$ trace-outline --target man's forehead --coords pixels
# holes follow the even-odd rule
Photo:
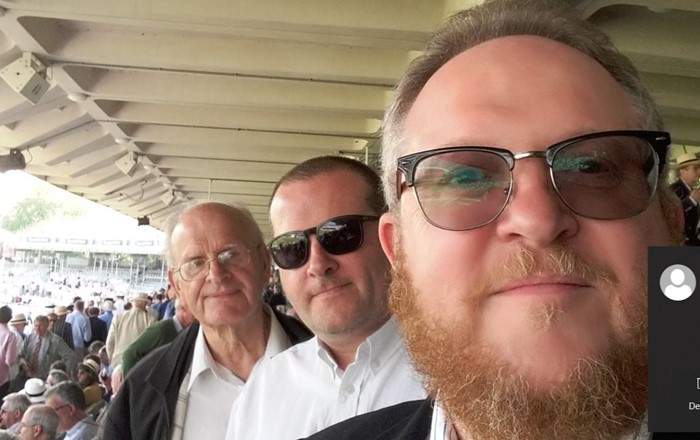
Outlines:
[[[445,63],[425,84],[407,115],[405,127],[409,142],[416,141],[422,144],[429,142],[435,147],[462,143],[460,136],[467,135],[472,144],[491,145],[491,134],[504,132],[504,122],[526,115],[532,117],[561,114],[561,108],[571,115],[572,126],[564,128],[565,134],[552,134],[552,143],[577,134],[586,126],[598,124],[590,122],[590,116],[621,102],[630,110],[629,101],[622,88],[598,62],[581,52],[564,44],[541,37],[526,35],[518,35],[493,39],[466,50]],[[633,124],[631,111],[621,115],[608,109],[610,129],[623,128]],[[436,114],[444,114],[443,118],[436,118]],[[445,134],[458,136],[454,140]]]

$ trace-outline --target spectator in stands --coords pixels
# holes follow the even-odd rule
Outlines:
[[[87,408],[102,401],[102,390],[99,384],[99,364],[91,358],[85,358],[78,366],[77,382],[83,389],[85,396],[85,403]]]
[[[19,392],[27,396],[32,404],[44,403],[44,394],[46,390],[46,384],[42,379],[38,378],[30,378],[24,383],[24,388]]]
[[[45,380],[52,364],[58,360],[62,360],[66,362],[69,371],[74,371],[76,364],[76,355],[60,337],[48,331],[48,317],[39,314],[34,321],[34,332],[28,336],[24,342],[22,350],[20,363],[22,368],[29,377],[37,377]]]
[[[185,438],[223,438],[227,426],[222,421],[228,417],[232,404],[257,366],[289,346],[310,336],[308,330],[299,323],[263,305],[260,295],[270,273],[271,261],[261,232],[248,210],[220,203],[206,202],[184,207],[169,219],[166,236],[169,281],[199,323],[194,323],[178,335],[172,343],[158,349],[132,369],[112,404],[106,420],[106,437],[112,439],[162,438],[181,435]]]
[[[99,356],[99,353],[102,348],[105,347],[105,342],[101,341],[95,341],[90,344],[88,348],[88,353],[85,355],[91,354]]]
[[[128,374],[132,367],[138,363],[138,361],[157,348],[170,342],[184,329],[194,322],[194,318],[184,301],[176,300],[176,313],[175,317],[157,322],[145,330],[136,341],[131,344],[124,353],[122,361],[122,370],[124,375]]]
[[[107,337],[108,329],[104,321],[98,318],[99,310],[97,307],[90,307],[87,311],[89,322],[91,328],[91,332],[92,338],[89,342],[91,344],[94,342],[105,342]]]
[[[176,298],[175,291],[169,283],[165,292],[168,299],[164,310],[163,319],[169,319],[175,316],[175,302]]]
[[[31,402],[25,394],[21,393],[10,393],[5,397],[0,410],[0,419],[4,428],[13,433],[18,434],[20,425],[19,423],[28,407],[31,405]]]
[[[86,412],[87,407],[85,400],[85,396],[79,384],[72,381],[62,382],[48,389],[45,394],[46,404],[53,408],[58,415],[59,420],[58,427],[58,434],[65,433],[64,440],[92,440],[97,433],[98,429],[97,425],[90,415]]]
[[[136,293],[129,299],[134,308],[118,315],[113,319],[111,327],[109,331],[106,343],[107,350],[112,366],[119,365],[124,351],[133,342],[151,325],[157,321],[157,317],[146,311],[146,307],[149,301],[148,296],[144,293]]]
[[[8,328],[8,323],[12,318],[12,310],[7,305],[0,307],[0,401],[9,392],[12,369],[18,365],[18,353],[17,336]]]
[[[75,352],[78,359],[83,359],[85,352],[85,348],[88,342],[91,341],[92,337],[91,327],[88,318],[84,312],[84,302],[80,299],[74,302],[74,309],[66,318],[66,322],[72,325],[73,340]]]
[[[0,440],[19,440],[20,438],[18,435],[12,432],[6,430],[0,429]]]
[[[21,426],[19,430],[19,438],[22,440],[55,440],[59,423],[59,419],[58,415],[54,409],[47,405],[32,405],[27,410],[21,420]]]
[[[49,319],[49,330],[62,338],[71,349],[74,349],[73,335],[71,323],[66,322],[66,317],[69,313],[67,308],[64,306],[59,306],[54,308],[52,313],[47,314],[47,318]]]
[[[64,381],[72,380],[69,376],[65,371],[58,369],[53,369],[49,371],[46,382],[46,387],[50,387]]]
[[[107,329],[111,328],[111,323],[113,318],[115,309],[114,302],[108,299],[103,302],[102,307],[103,313],[98,316],[98,318],[105,322]]]
[[[378,235],[378,218],[386,209],[382,195],[380,178],[371,168],[353,159],[325,156],[310,159],[291,169],[276,185],[270,205],[270,218],[276,238],[271,241],[270,251],[279,268],[280,280],[290,302],[316,337],[277,356],[264,366],[252,380],[234,408],[227,438],[292,440],[312,434],[329,425],[371,410],[426,396],[419,377],[409,362],[404,345],[388,309],[389,264],[381,248]],[[285,414],[271,424],[269,414]]]
[[[28,321],[23,313],[18,313],[20,314],[15,314],[9,322],[9,329],[14,332],[17,337],[17,343],[22,344],[26,336],[24,333],[24,330]]]

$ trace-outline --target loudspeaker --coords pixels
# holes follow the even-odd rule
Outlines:
[[[22,153],[18,150],[12,149],[9,154],[4,156],[0,156],[0,173],[11,170],[21,170],[25,169],[26,165],[26,161]]]
[[[0,77],[11,87],[25,98],[33,103],[37,103],[50,87],[50,83],[44,77],[45,67],[33,53],[29,52],[25,52],[23,56],[6,66],[0,72]]]

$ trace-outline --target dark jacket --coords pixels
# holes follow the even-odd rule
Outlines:
[[[89,343],[96,341],[106,342],[107,335],[108,331],[106,323],[102,320],[97,317],[97,316],[89,317],[91,329],[92,339]]]
[[[309,437],[308,440],[353,440],[357,439],[368,440],[426,440],[430,432],[433,413],[433,402],[430,398],[425,400],[410,401],[354,417],[327,428]],[[700,433],[654,433],[649,436],[649,440],[695,440],[700,439]]]
[[[430,399],[405,402],[354,417],[332,426],[317,433],[307,439],[312,440],[353,440],[357,439],[368,440],[426,440],[429,435],[433,411],[433,403]]]
[[[125,377],[131,369],[143,358],[157,348],[172,342],[178,334],[173,318],[171,318],[157,322],[146,329],[124,352],[122,358],[122,371]]]
[[[690,191],[686,185],[679,179],[671,184],[671,189],[681,201],[683,212],[684,210],[685,227],[684,231],[685,237],[685,244],[689,246],[700,246],[700,240],[697,236],[697,228],[700,215],[698,207],[690,198]]]
[[[145,439],[168,440],[170,433],[172,420],[180,386],[191,366],[195,343],[200,325],[196,322],[177,335],[173,342],[154,351],[137,364],[127,376],[122,386],[110,405],[110,409],[105,420],[104,439],[131,439],[138,440]],[[273,310],[282,327],[293,345],[309,339],[313,334],[299,321]]]

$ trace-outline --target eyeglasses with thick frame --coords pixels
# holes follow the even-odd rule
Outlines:
[[[179,274],[184,281],[192,281],[205,278],[210,270],[210,265],[212,261],[217,260],[222,267],[228,270],[242,268],[248,265],[250,261],[250,249],[237,245],[233,245],[220,252],[213,258],[207,259],[201,257],[192,259],[184,263],[172,271]]]
[[[423,151],[400,157],[397,161],[396,190],[399,200],[405,187],[413,187],[414,194],[427,221],[438,228],[457,231],[474,229],[493,222],[505,209],[511,197],[513,185],[513,171],[516,160],[528,158],[544,158],[549,168],[550,180],[558,196],[565,205],[576,214],[588,218],[606,220],[629,218],[643,212],[650,204],[655,194],[659,178],[665,167],[668,148],[671,142],[669,133],[660,131],[632,130],[616,130],[590,133],[570,138],[554,144],[543,151],[528,151],[515,154],[506,149],[481,146],[455,146]],[[430,200],[421,200],[421,184],[416,177],[416,172],[426,160],[439,156],[455,155],[455,153],[477,153],[480,158],[498,159],[506,168],[508,180],[502,189],[483,181],[473,187],[481,191],[482,200],[473,200],[473,204],[460,203],[469,209],[477,209],[487,195],[486,191],[497,190],[493,194],[502,197],[502,203],[481,204],[482,209],[490,210],[480,215],[468,215],[457,219],[455,215],[447,221],[441,218],[428,206]],[[649,195],[641,202],[633,201],[634,207],[627,203],[609,204],[598,210],[579,202],[579,199],[588,202],[594,201],[571,192],[576,183],[575,179],[559,178],[563,171],[583,171],[580,175],[596,171],[594,168],[587,169],[583,167],[614,166],[610,163],[585,162],[592,159],[601,161],[599,157],[590,157],[566,156],[566,152],[577,152],[576,148],[600,142],[600,150],[584,150],[584,153],[602,154],[608,151],[613,152],[616,146],[612,141],[622,139],[642,142],[629,144],[647,149],[648,156],[642,166]],[[460,204],[459,200],[452,200],[452,204],[446,204],[445,209],[457,210]],[[560,156],[565,158],[560,163],[556,161]],[[599,196],[604,192],[597,190],[595,196]],[[470,168],[473,174],[473,169],[464,164],[463,169]],[[572,165],[583,168],[571,168]],[[627,194],[629,198],[636,194]],[[640,179],[636,183],[642,184]]]

